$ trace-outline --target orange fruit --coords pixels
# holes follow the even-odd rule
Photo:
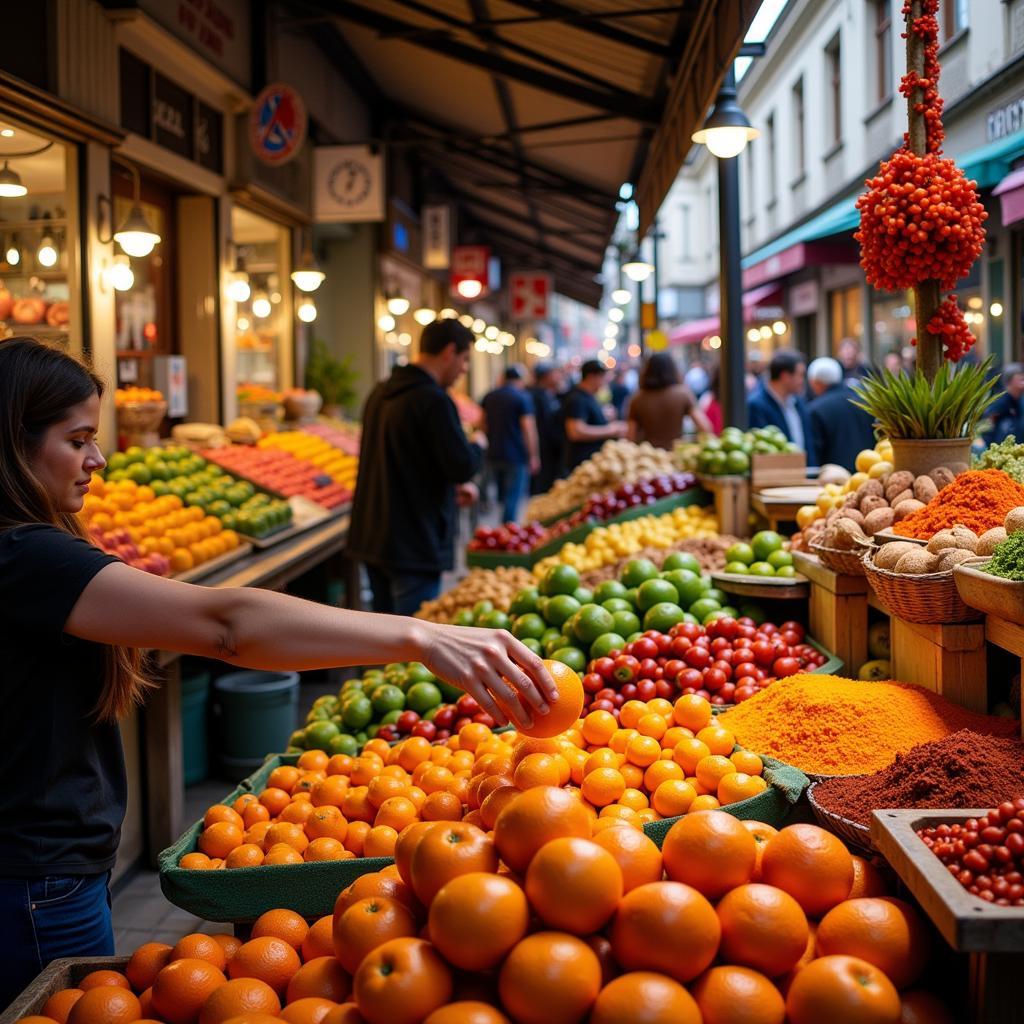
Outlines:
[[[820,1024],[827,1021],[890,1022],[898,1024],[901,1012],[899,995],[894,985],[878,968],[856,957],[833,955],[815,959],[798,972],[790,985],[786,1001],[787,1018],[790,1024]]]
[[[152,986],[152,1009],[159,1018],[170,1024],[193,1024],[198,1018],[201,1008],[214,990],[226,982],[223,972],[207,961],[194,959],[182,959],[170,963],[159,972]]]
[[[424,1020],[422,1024],[511,1024],[508,1018],[499,1010],[488,1003],[477,1000],[464,1000],[460,1000],[438,1008]]]
[[[284,1007],[279,1015],[280,1019],[286,1021],[290,1024],[319,1024],[338,1004],[332,1000],[316,997],[305,997],[289,1003]]]
[[[93,988],[104,986],[114,986],[128,989],[131,985],[125,975],[117,971],[103,969],[90,972],[80,981],[78,987],[84,991],[88,991]]]
[[[696,738],[689,737],[679,740],[673,750],[673,759],[683,769],[687,776],[693,776],[697,766],[704,758],[709,757],[711,753],[706,744]]]
[[[794,898],[782,890],[768,885],[753,883],[736,887],[723,896],[716,908],[722,930],[719,957],[727,963],[751,968],[770,977],[776,977],[792,969],[802,957],[808,944],[809,929],[805,914]]]
[[[300,949],[309,931],[309,927],[305,919],[295,912],[287,909],[274,909],[265,912],[257,918],[252,927],[251,934],[252,939],[268,936],[280,939],[286,942],[296,950]]]
[[[585,1017],[598,997],[602,982],[601,964],[595,951],[579,938],[559,932],[536,932],[526,937],[511,950],[500,970],[499,987],[501,1003],[517,1024],[571,1024]]]
[[[736,818],[722,811],[709,810],[692,812],[681,818],[670,828],[663,842],[662,854],[669,879],[693,886],[708,898],[716,899],[731,889],[750,881],[756,861],[756,841]]]
[[[676,725],[687,728],[695,733],[709,725],[712,718],[712,708],[708,701],[696,694],[681,695],[673,704],[673,719]]]
[[[625,751],[626,757],[629,762],[643,769],[653,764],[660,758],[661,750],[659,742],[653,737],[638,733],[627,741]]]
[[[673,760],[662,757],[647,768],[644,774],[643,784],[645,789],[653,794],[662,782],[666,781],[685,780],[685,774],[680,766]]]
[[[226,868],[256,867],[263,863],[264,855],[262,848],[254,843],[244,843],[231,851],[225,859],[224,864]]]
[[[210,936],[220,944],[225,953],[225,958],[228,963],[237,951],[242,946],[242,941],[231,934],[227,933],[218,933]]]
[[[929,932],[914,907],[899,899],[866,897],[846,900],[829,911],[820,921],[817,933],[818,956],[840,954],[857,957],[879,968],[898,989],[906,988],[918,979],[926,967],[930,950]]]
[[[329,914],[320,918],[311,925],[300,949],[300,954],[304,964],[321,957],[334,955],[333,940],[333,915]]]
[[[150,942],[139,946],[131,956],[125,969],[125,974],[133,989],[140,992],[152,986],[157,974],[171,959],[172,947],[166,944],[157,942]],[[54,1014],[43,1014],[49,1016]]]
[[[763,768],[763,763],[761,758],[756,754],[750,751],[744,750],[737,750],[728,756],[738,772],[744,773],[750,775],[761,775]]]
[[[691,784],[681,779],[667,779],[659,784],[652,794],[651,802],[657,813],[663,817],[673,817],[687,813],[692,805],[698,794]],[[667,764],[671,762],[658,762]]]
[[[735,771],[724,776],[719,782],[717,792],[717,798],[722,805],[740,802],[758,795],[767,789],[767,783],[762,777]]]
[[[924,990],[913,990],[901,993],[901,1011],[900,1024],[954,1024],[954,1019],[950,1011],[942,1000],[932,993]]]
[[[336,1003],[345,1002],[351,991],[351,978],[332,953],[309,961],[298,970],[289,983],[286,992],[286,1002],[290,1004],[299,999],[314,997],[330,1000]]]
[[[441,821],[459,821],[462,816],[462,802],[457,796],[444,790],[431,792],[426,798],[420,810],[420,815],[424,822]],[[481,805],[481,810],[487,801],[486,798]],[[511,789],[513,787],[499,787]]]
[[[379,896],[373,896],[354,902],[339,914],[336,909],[333,922],[333,935],[335,955],[343,967],[351,973],[356,971],[368,953],[391,939],[417,935],[416,921],[408,908],[396,900]]]
[[[65,1024],[67,1017],[75,1003],[85,992],[79,988],[68,988],[57,991],[48,998],[41,1011],[41,1016],[55,1021],[59,1024]]]
[[[589,1019],[589,1024],[701,1024],[701,1016],[693,997],[677,982],[663,975],[652,972],[638,971],[621,975],[605,984],[598,996]]]
[[[211,867],[211,860],[206,854],[198,852],[193,852],[183,856],[179,862],[178,866],[184,869],[197,870],[209,870]]]
[[[707,793],[716,794],[721,780],[728,775],[736,773],[736,769],[728,758],[721,755],[711,754],[699,761],[695,770],[696,777],[700,785]]]
[[[374,821],[375,826],[389,826],[400,832],[408,825],[418,820],[418,811],[414,802],[406,796],[395,796],[387,799],[380,806]]]
[[[659,971],[685,984],[709,967],[718,949],[721,929],[717,915],[708,900],[694,888],[674,881],[659,881],[639,886],[624,895],[612,923],[610,935],[615,958],[624,969]],[[686,943],[678,943],[679,935],[687,935]]]
[[[413,889],[418,899],[427,906],[444,884],[459,875],[474,871],[495,872],[498,867],[498,854],[493,841],[479,828],[464,821],[449,823],[445,822],[424,833],[413,851],[410,868]]]
[[[693,813],[700,811],[719,810],[721,805],[715,796],[704,794],[699,794],[690,806],[689,812]]]
[[[199,1017],[199,1024],[223,1024],[228,1020],[242,1014],[268,1014],[275,1018],[280,1011],[281,1003],[277,994],[265,982],[252,978],[240,978],[223,983],[211,993],[203,1005]]]
[[[590,838],[590,819],[586,809],[576,797],[562,789],[550,787],[535,787],[517,796],[499,814],[494,827],[494,843],[501,858],[512,870],[521,874],[525,871],[534,854],[548,841],[565,836],[569,837]]]
[[[508,878],[486,872],[470,872],[453,878],[438,891],[430,906],[428,928],[430,939],[449,963],[465,970],[475,971],[488,970],[499,965],[508,953],[526,934],[529,924],[529,907],[522,889]]]
[[[231,807],[221,804],[216,804],[209,807],[203,819],[204,829],[217,822],[226,822],[234,825],[239,828],[243,828],[243,817]]]
[[[302,753],[298,759],[297,764],[298,768],[305,771],[324,771],[328,765],[329,759],[328,755],[324,752],[320,750],[307,750]]]
[[[393,857],[395,846],[397,841],[398,833],[394,827],[387,825],[374,825],[366,834],[363,844],[363,852],[366,857]]]
[[[583,737],[588,744],[599,746],[606,744],[618,727],[618,723],[610,711],[603,710],[590,711],[583,720],[582,733]]]
[[[561,774],[555,755],[540,753],[533,753],[525,757],[515,769],[513,780],[516,787],[523,790],[536,786],[559,786],[561,782]]]
[[[542,715],[534,710],[530,712],[533,721],[530,728],[521,730],[525,736],[537,738],[548,738],[556,736],[570,729],[580,717],[584,702],[584,692],[581,679],[577,673],[563,663],[544,659],[544,667],[555,683],[559,696],[557,701],[550,703],[548,714]]]
[[[783,829],[767,843],[762,860],[762,881],[788,891],[811,917],[820,916],[847,898],[853,884],[853,865],[851,856],[843,842],[830,833],[814,825],[796,824]]]
[[[141,1008],[138,998],[127,988],[116,985],[99,985],[83,992],[70,1008],[67,1019],[69,1024],[130,1024],[141,1016]]]
[[[280,996],[284,993],[291,979],[301,966],[301,962],[295,949],[289,942],[277,937],[266,935],[251,939],[240,947],[228,965],[228,972],[231,978],[256,978],[265,982]]]
[[[411,867],[412,855],[419,842],[438,823],[426,821],[422,821],[411,824],[401,832],[396,843],[394,855],[395,866],[400,877],[410,887],[412,883]]]
[[[304,826],[317,809],[313,805],[311,800],[294,798],[275,820],[275,822],[285,822]]]
[[[182,959],[195,959],[206,960],[223,972],[226,965],[226,955],[220,944],[210,936],[200,933],[193,933],[183,937],[173,948],[169,958],[171,962]]]
[[[241,826],[228,822],[216,822],[203,830],[197,843],[201,851],[211,857],[224,858],[234,849],[243,843],[243,832]]]
[[[583,935],[598,931],[613,914],[623,894],[622,873],[615,858],[604,848],[587,839],[563,837],[551,841],[540,848],[531,861],[526,873],[525,890],[534,911],[544,923],[557,930]]]
[[[783,1024],[786,1014],[786,1007],[782,996],[773,983],[764,975],[745,966],[715,966],[699,977],[691,988],[705,1024]]]
[[[368,954],[354,977],[355,1002],[367,1020],[374,1024],[418,1024],[432,1012],[450,1001],[453,989],[452,972],[428,941],[412,938],[397,938],[383,944]]]
[[[414,915],[419,912],[420,906],[408,884],[399,877],[380,871],[360,876],[348,887],[340,893],[335,903],[333,914],[334,918],[360,900],[375,897],[383,897],[397,901],[406,907]]]
[[[248,805],[242,817],[244,826],[247,830],[252,828],[255,825],[262,822],[269,822],[270,818],[270,814],[267,808],[263,805],[258,803]]]
[[[343,841],[347,832],[348,823],[337,806],[330,804],[313,808],[304,823],[305,834],[311,840],[325,837]]]
[[[290,864],[298,864],[304,862],[302,854],[298,853],[294,848],[285,843],[278,843],[269,848],[264,858],[263,864],[268,866]]]
[[[277,817],[287,806],[291,798],[290,794],[284,790],[275,787],[271,787],[264,790],[259,797],[259,802],[266,807],[272,817]]]
[[[500,814],[512,801],[518,797],[520,791],[513,786],[505,786],[494,790],[482,802],[479,810],[482,826],[488,829],[493,829]]]
[[[851,855],[854,869],[854,881],[848,898],[852,899],[863,897],[882,897],[888,895],[888,889],[883,874],[875,864],[857,855]]]
[[[302,771],[294,765],[280,765],[271,772],[266,781],[266,788],[278,788],[291,793],[299,779]]]
[[[372,806],[379,809],[384,802],[393,797],[403,796],[408,788],[408,783],[392,775],[382,775],[375,776],[368,784],[367,797]]]
[[[624,893],[644,884],[661,880],[663,869],[661,852],[653,841],[639,829],[620,826],[602,829],[592,837],[592,841],[610,854],[618,863],[622,876]]]
[[[584,776],[581,786],[581,790],[585,798],[596,807],[604,807],[618,801],[626,789],[626,783],[622,774],[618,769],[609,767],[595,769]]]
[[[735,745],[735,738],[733,733],[719,726],[713,724],[707,726],[696,733],[696,738],[707,745],[712,755],[719,755],[728,757],[732,752]]]
[[[335,861],[340,860],[355,859],[354,855],[346,851],[342,843],[336,839],[326,837],[322,837],[312,841],[303,854],[303,860],[308,863],[312,862]]]
[[[280,843],[285,843],[301,854],[308,845],[309,841],[302,826],[294,823],[286,822],[276,822],[265,832],[264,843],[268,849]]]

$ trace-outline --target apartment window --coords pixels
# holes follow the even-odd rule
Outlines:
[[[944,44],[968,26],[968,0],[946,0],[940,6],[939,14],[941,40]]]
[[[753,143],[748,143],[745,154],[745,167],[747,206],[748,210],[747,219],[753,220],[757,208],[754,151]]]
[[[693,260],[692,251],[692,242],[691,233],[692,229],[691,216],[691,208],[689,204],[682,204],[680,207],[681,233],[681,260],[687,262]]]
[[[879,103],[888,98],[892,91],[892,35],[891,0],[871,0],[874,10],[875,60],[876,82],[876,98]]]
[[[776,201],[777,193],[777,174],[775,122],[773,113],[767,117],[765,134],[767,146],[768,171],[767,175],[768,185],[768,204],[772,205]]]
[[[826,81],[829,99],[828,104],[829,130],[832,143],[837,146],[842,140],[842,89],[841,66],[841,37],[837,34],[825,49],[826,67]]]
[[[794,179],[798,180],[804,176],[806,165],[805,112],[803,78],[801,77],[792,88],[792,101],[795,142],[796,174]]]

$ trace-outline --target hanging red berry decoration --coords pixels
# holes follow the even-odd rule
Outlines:
[[[964,314],[957,303],[956,293],[951,293],[940,305],[934,316],[930,319],[927,326],[930,333],[942,341],[945,358],[953,362],[958,362],[977,341],[968,328]],[[917,345],[917,337],[912,339],[912,345]]]

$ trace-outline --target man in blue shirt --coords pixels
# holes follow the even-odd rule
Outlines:
[[[503,505],[504,522],[517,521],[519,504],[527,489],[530,475],[537,472],[540,467],[538,440],[533,400],[526,390],[522,372],[517,366],[510,366],[505,371],[503,384],[486,395],[482,402],[488,438],[488,461],[498,486],[498,496]]]
[[[605,383],[608,371],[604,365],[596,360],[588,360],[582,364],[580,381],[565,397],[563,405],[567,444],[567,468],[571,470],[597,452],[608,439],[625,437],[628,432],[628,424],[618,420],[609,423],[596,396]]]
[[[779,427],[790,441],[813,457],[813,445],[810,449],[810,427],[802,397],[805,388],[806,362],[803,355],[792,349],[780,349],[774,353],[769,363],[769,380],[758,385],[748,399],[748,420],[751,429],[773,425]]]

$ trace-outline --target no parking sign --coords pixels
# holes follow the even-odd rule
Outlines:
[[[283,83],[272,83],[264,88],[257,97],[251,110],[249,125],[250,144],[255,155],[264,163],[274,166],[283,164],[291,160],[301,148],[307,134],[307,117],[303,101],[297,92],[290,86]]]

